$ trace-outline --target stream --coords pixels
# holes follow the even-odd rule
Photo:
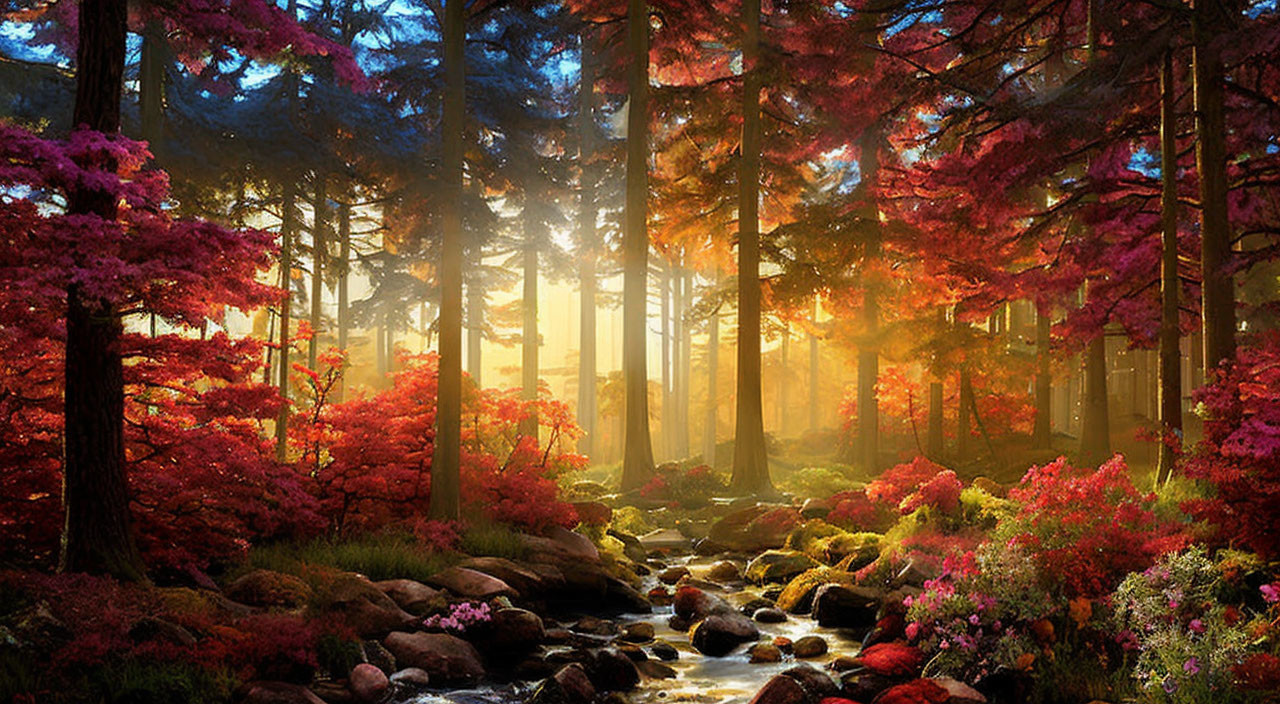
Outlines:
[[[631,623],[646,622],[653,625],[656,639],[671,643],[679,653],[678,659],[664,663],[677,671],[675,679],[655,679],[643,676],[638,687],[626,694],[632,704],[746,704],[771,677],[802,663],[821,668],[839,655],[857,655],[861,639],[851,630],[819,627],[809,616],[789,615],[786,621],[773,624],[757,623],[763,642],[782,636],[794,641],[804,636],[817,635],[828,641],[828,652],[821,656],[800,660],[787,653],[779,663],[751,663],[747,650],[751,643],[742,645],[725,657],[707,657],[690,646],[688,633],[671,628],[668,623],[673,606],[655,606],[651,614],[621,614],[612,619],[622,628]],[[507,704],[524,701],[537,683],[489,684],[472,689],[422,693],[405,700],[401,704]],[[701,579],[709,567],[723,557],[673,556],[664,561],[667,566],[686,565],[695,579]],[[761,588],[739,582],[726,586],[723,591],[706,590],[736,605],[744,599],[760,595]],[[643,593],[660,584],[657,570],[644,577]]]

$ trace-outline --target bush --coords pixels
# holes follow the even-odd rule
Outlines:
[[[653,476],[640,490],[641,496],[647,499],[670,503],[689,508],[698,508],[706,505],[712,497],[721,494],[727,489],[727,484],[709,465],[701,464],[682,469],[677,463],[666,463],[656,468]]]
[[[1122,456],[1116,455],[1094,471],[1070,468],[1062,458],[1041,467],[1033,467],[1010,493],[1010,499],[1018,505],[1017,513],[1000,522],[995,535],[1005,543],[1024,547],[1039,566],[1044,579],[1068,597],[1104,595],[1114,589],[1127,573],[1148,568],[1160,555],[1183,546],[1187,540],[1180,524],[1158,519],[1154,512],[1155,494],[1143,494],[1134,487]]]
[[[1169,554],[1144,572],[1128,575],[1115,594],[1117,620],[1125,635],[1135,641],[1139,655],[1132,672],[1150,700],[1158,702],[1201,702],[1244,701],[1244,695],[1234,689],[1237,678],[1236,669],[1255,653],[1255,635],[1238,607],[1222,604],[1217,598],[1223,587],[1222,574],[1203,548],[1198,546],[1181,553]]]
[[[1216,528],[1215,543],[1221,545],[1244,545],[1269,559],[1280,558],[1280,531],[1275,531],[1275,516],[1280,515],[1280,331],[1253,337],[1250,344],[1241,346],[1233,363],[1220,370],[1215,381],[1196,392],[1197,412],[1204,416],[1204,437],[1185,464],[1185,474],[1202,482],[1211,494],[1208,498],[1192,498],[1183,503],[1187,511]]]
[[[862,483],[850,478],[846,472],[837,468],[821,467],[807,467],[795,471],[781,481],[779,488],[795,496],[805,498],[819,498],[828,497],[841,492],[862,488]]]

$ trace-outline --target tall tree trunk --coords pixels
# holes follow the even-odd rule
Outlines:
[[[743,71],[743,126],[738,178],[739,183],[738,204],[738,303],[736,420],[732,488],[739,493],[757,494],[772,491],[763,426],[761,363],[761,286],[759,278],[760,249],[758,207],[759,195],[761,135],[760,98],[762,86],[759,55],[760,23],[760,0],[744,0]]]
[[[623,362],[625,409],[624,447],[621,486],[623,491],[639,489],[653,473],[654,464],[649,426],[647,360],[647,301],[648,235],[647,231],[649,82],[648,34],[649,20],[646,0],[628,0],[627,35],[629,106],[627,120],[627,151],[623,246],[624,279]]]
[[[970,371],[967,363],[962,363],[959,376],[959,397],[957,413],[957,455],[960,460],[966,461],[972,458],[972,418],[971,411],[974,406],[974,395]]]
[[[595,124],[594,109],[595,57],[590,32],[584,31],[581,36],[581,60],[578,117],[580,186],[579,199],[579,260],[580,325],[577,419],[583,433],[578,443],[579,452],[590,457],[596,449],[597,418],[597,312],[596,307],[598,247],[596,189],[597,170],[593,162],[595,151]]]
[[[675,287],[673,301],[673,338],[672,351],[673,363],[672,376],[671,413],[669,417],[673,418],[671,439],[672,443],[672,454],[674,459],[686,459],[689,454],[689,438],[686,418],[683,414],[684,401],[687,396],[684,348],[687,334],[687,326],[685,318],[688,297],[685,273],[682,267],[678,266],[674,270],[673,283]]]
[[[164,26],[160,21],[154,19],[147,22],[142,33],[142,42],[139,69],[139,92],[140,134],[142,139],[146,141],[154,159],[159,162],[162,158],[164,122],[164,102],[165,68],[167,60],[167,50]]]
[[[788,415],[789,363],[790,332],[789,325],[785,325],[780,340],[779,359],[780,357],[776,391],[776,431],[779,437],[784,437],[786,433],[786,423]]]
[[[123,437],[124,394],[121,349],[122,324],[114,302],[87,295],[74,283],[67,291],[64,418],[64,525],[59,566],[63,571],[103,573],[131,580],[145,580],[144,568],[132,534]],[[125,60],[127,3],[123,0],[82,0],[79,6],[79,42],[76,59],[76,94],[73,123],[111,136],[119,132],[123,73]],[[84,187],[69,193],[69,212],[94,215],[108,221],[117,219],[117,199],[104,192]]]
[[[879,315],[878,290],[874,284],[869,283],[864,286],[863,319],[863,343],[859,346],[857,377],[857,402],[859,437],[858,444],[858,460],[865,472],[874,472],[879,469],[879,440],[878,405],[875,386],[878,375],[878,341]],[[865,200],[863,217],[867,240],[865,245],[864,266],[870,270],[879,262],[881,251],[879,213],[873,190],[878,176],[879,158],[878,151],[880,138],[878,128],[872,127],[862,137],[860,166],[865,192]]]
[[[292,303],[292,277],[294,242],[296,223],[296,181],[287,175],[283,189],[281,222],[280,226],[281,246],[280,260],[281,280],[284,295],[280,305],[280,342],[278,368],[278,390],[282,398],[287,402],[291,396],[290,379],[290,346]],[[289,407],[286,403],[281,409],[276,420],[276,458],[278,462],[286,462],[288,454],[288,429]]]
[[[703,452],[704,463],[712,467],[716,467],[716,455],[719,401],[718,392],[718,368],[720,320],[719,310],[712,312],[709,322],[707,358],[708,372],[708,392],[704,425]]]
[[[671,353],[672,349],[671,320],[671,288],[672,278],[670,268],[667,262],[663,262],[659,279],[660,292],[660,328],[659,332],[661,343],[661,416],[658,448],[656,453],[658,461],[665,461],[672,458],[673,435],[674,420],[672,412],[673,400]]]
[[[681,343],[681,392],[678,398],[681,422],[679,438],[683,457],[692,455],[691,436],[691,412],[692,346],[692,321],[687,317],[692,308],[694,285],[692,270],[684,269],[685,312],[686,318],[684,322]]]
[[[483,286],[480,282],[482,265],[482,255],[478,242],[470,256],[469,277],[466,287],[466,321],[467,335],[466,360],[467,372],[476,386],[482,386],[482,345],[486,304]]]
[[[308,367],[315,371],[317,364],[320,332],[322,328],[323,309],[322,309],[324,285],[323,276],[327,252],[328,204],[327,178],[325,174],[317,172],[315,176],[312,239],[313,243],[310,322],[312,334],[308,347]]]
[[[462,287],[463,239],[460,207],[463,191],[463,152],[465,101],[465,7],[462,0],[445,0],[442,27],[445,82],[441,127],[441,139],[443,146],[442,173],[442,241],[439,271],[441,299],[436,431],[431,467],[431,484],[429,514],[430,518],[457,520],[460,507],[460,449],[462,390]]]
[[[350,321],[349,296],[351,205],[345,197],[338,207],[338,227],[339,249],[337,266],[337,347],[345,352],[348,350]],[[345,399],[346,383],[344,379],[338,389],[337,400],[341,401]]]
[[[1182,438],[1182,399],[1179,312],[1178,238],[1176,99],[1172,50],[1166,52],[1161,71],[1161,145],[1162,197],[1161,320],[1159,336],[1158,392],[1161,439],[1157,464],[1156,479],[1159,483],[1173,474],[1177,453],[1170,440]]]
[[[1050,448],[1052,444],[1052,415],[1051,411],[1052,387],[1051,360],[1051,317],[1046,307],[1036,307],[1036,359],[1037,369],[1035,377],[1035,407],[1036,413],[1032,436],[1032,445],[1036,448]]]
[[[1220,50],[1214,43],[1218,31],[1228,18],[1224,17],[1226,3],[1193,0],[1193,69],[1196,124],[1196,159],[1200,188],[1203,338],[1205,379],[1210,379],[1220,363],[1234,358],[1236,321],[1234,280],[1228,269],[1231,254],[1232,238],[1227,205],[1228,182],[1226,168],[1227,156],[1225,138],[1223,65]]]
[[[818,430],[819,424],[819,374],[820,358],[817,334],[813,331],[817,326],[818,308],[818,298],[815,294],[811,317],[811,330],[809,334],[809,365],[808,394],[809,430],[814,431]]]
[[[928,425],[926,447],[927,457],[936,462],[940,462],[945,450],[943,429],[944,413],[944,387],[940,378],[936,378],[930,381],[929,392]]]
[[[1087,466],[1097,466],[1111,456],[1107,380],[1107,369],[1105,333],[1100,331],[1096,337],[1089,342],[1084,358],[1085,395],[1082,413],[1082,423],[1080,453],[1081,463]]]
[[[539,241],[532,218],[527,218],[525,224],[525,238],[523,257],[522,340],[522,398],[527,401],[535,401],[538,396],[539,351],[538,312],[538,259],[537,242]],[[522,435],[538,438],[538,418],[536,412],[530,412],[522,420],[519,430]]]

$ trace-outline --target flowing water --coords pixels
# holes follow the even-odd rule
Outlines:
[[[657,607],[650,614],[626,614],[614,619],[621,625],[646,621],[654,626],[656,638],[672,644],[679,652],[678,660],[665,663],[677,672],[675,679],[651,679],[643,676],[639,688],[627,694],[634,704],[746,704],[771,677],[802,662],[821,668],[837,656],[857,654],[860,641],[853,632],[843,629],[821,628],[807,616],[789,616],[788,620],[775,624],[757,624],[763,640],[781,636],[793,640],[809,635],[819,635],[828,642],[828,652],[823,656],[800,660],[786,654],[778,663],[750,663],[746,643],[726,657],[706,657],[692,648],[687,633],[670,628],[668,621],[673,612],[671,606]],[[505,704],[522,701],[532,690],[533,685],[519,684],[416,695],[403,704]],[[718,558],[687,557],[672,558],[667,564],[688,566],[696,579],[701,576]],[[739,585],[720,592],[709,592],[732,602],[760,594],[757,588]],[[644,592],[659,584],[656,573],[645,578]]]

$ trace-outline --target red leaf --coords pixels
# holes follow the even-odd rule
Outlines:
[[[879,643],[864,650],[858,655],[857,662],[877,674],[887,676],[906,676],[918,674],[924,662],[924,656],[917,648],[899,643]]]

